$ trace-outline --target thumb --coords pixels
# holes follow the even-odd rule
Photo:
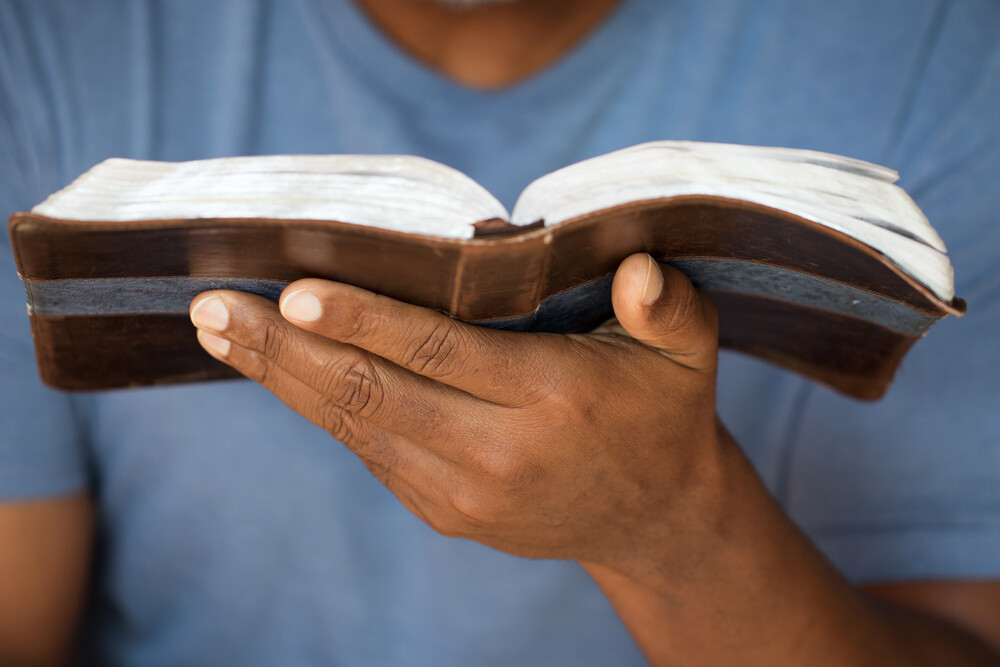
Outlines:
[[[709,298],[696,290],[685,274],[670,266],[658,263],[649,254],[641,253],[627,257],[617,269],[612,288],[612,302],[619,324],[635,339],[660,351],[676,363],[698,370],[711,370],[717,366],[718,323],[716,310]]]

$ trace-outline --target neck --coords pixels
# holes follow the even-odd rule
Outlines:
[[[418,60],[461,83],[475,88],[494,89],[512,85],[529,77],[561,58],[604,20],[620,0],[517,0],[468,9],[453,8],[427,0],[356,0],[378,26],[404,50]]]

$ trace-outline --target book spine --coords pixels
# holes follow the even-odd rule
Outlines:
[[[528,321],[539,305],[546,282],[552,234],[548,229],[490,239],[477,240],[464,244],[455,271],[454,288],[448,310],[455,317],[466,320],[497,319],[516,317]]]

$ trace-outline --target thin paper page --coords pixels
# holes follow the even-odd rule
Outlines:
[[[336,220],[414,233],[424,233],[447,237],[468,238],[473,235],[472,223],[489,218],[508,218],[506,210],[489,192],[460,172],[430,160],[411,156],[377,156],[361,155],[307,156],[238,157],[175,163],[113,159],[101,163],[33,209],[35,213],[55,218],[115,221],[186,218],[266,218]]]
[[[589,213],[632,202],[688,195],[706,195],[747,201],[782,210],[840,231],[874,248],[947,301],[954,297],[953,278],[942,240],[907,193],[893,184],[897,177],[895,171],[857,160],[805,150],[665,141],[644,144],[580,162],[539,178],[525,189],[514,208],[512,223],[522,226],[543,218],[547,227]]]

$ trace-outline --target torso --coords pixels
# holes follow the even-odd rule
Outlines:
[[[48,85],[60,90],[48,108],[54,133],[37,133],[37,154],[59,157],[41,168],[41,189],[53,189],[108,155],[175,160],[234,154],[368,152],[421,154],[460,168],[495,193],[508,207],[531,179],[574,161],[650,139],[677,138],[808,147],[879,161],[892,156],[895,127],[906,95],[931,10],[870,9],[868,2],[818,3],[778,14],[743,0],[664,3],[654,0],[592,3],[610,12],[604,22],[582,31],[567,53],[516,77],[499,90],[471,89],[408,56],[379,33],[361,11],[342,2],[135,3],[83,14],[37,38],[59,46],[53,60],[40,59]],[[100,585],[92,614],[105,664],[644,664],[599,591],[574,563],[518,560],[469,542],[441,538],[406,512],[348,451],[254,384],[238,381],[75,397],[87,438],[102,518]],[[822,422],[806,415],[807,404],[823,394],[798,377],[746,358],[724,353],[719,382],[719,411],[781,501],[804,492],[788,479],[809,457],[797,457],[804,428],[819,434],[855,412],[849,405]],[[4,316],[23,318],[23,296],[4,294]],[[799,516],[809,519],[813,501],[807,498]],[[45,192],[28,192],[20,208]]]

